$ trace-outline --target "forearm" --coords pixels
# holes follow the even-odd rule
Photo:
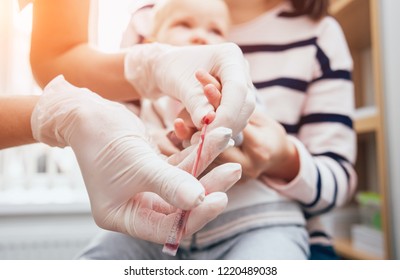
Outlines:
[[[81,44],[65,52],[53,56],[42,53],[38,53],[32,50],[31,57],[31,61],[32,69],[36,80],[42,88],[55,77],[61,74],[71,83],[79,87],[84,87],[89,89],[110,100],[122,101],[135,100],[139,98],[139,96],[131,85],[124,79],[123,65],[124,53],[114,54],[107,54],[96,50],[86,44]]]
[[[287,148],[285,152],[281,156],[281,160],[269,167],[268,171],[264,173],[266,176],[288,182],[292,181],[298,174],[300,169],[300,163],[299,154],[295,144],[288,139],[285,139],[287,143]]]
[[[317,215],[326,212],[335,207],[341,206],[348,202],[355,190],[357,177],[353,165],[346,158],[331,152],[315,155],[311,155],[307,149],[299,140],[292,138],[298,149],[300,161],[300,172],[292,181],[288,183],[279,179],[262,176],[261,180],[285,196],[295,200],[299,201],[308,215]]]
[[[30,119],[34,107],[39,97],[37,96],[15,96],[11,97],[0,97],[0,149],[2,149],[21,145],[34,143],[35,141],[32,135]]]
[[[51,80],[58,75],[63,74],[68,81],[79,87],[86,87],[106,98],[117,100],[127,100],[138,99],[138,95],[134,89],[124,78],[124,53],[109,54],[97,50],[88,44],[88,30],[89,0],[61,0],[57,1],[47,0],[35,0],[34,7],[33,26],[30,58],[33,73],[39,85],[43,87]]]

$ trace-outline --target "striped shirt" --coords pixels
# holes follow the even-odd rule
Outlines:
[[[299,175],[289,184],[265,177],[259,178],[267,185],[285,196],[299,201],[307,216],[314,216],[328,211],[335,207],[345,204],[351,197],[355,189],[357,180],[354,165],[356,153],[356,138],[352,120],[354,112],[354,95],[353,84],[351,80],[352,60],[341,28],[333,18],[327,17],[319,22],[314,22],[305,16],[289,17],[286,12],[291,10],[291,5],[285,2],[274,9],[250,22],[234,27],[230,34],[229,40],[238,43],[250,64],[251,76],[263,103],[272,117],[282,124],[296,145],[300,154],[301,166]]]

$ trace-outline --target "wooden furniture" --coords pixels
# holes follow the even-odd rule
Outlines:
[[[385,133],[383,123],[384,119],[383,96],[379,23],[379,5],[381,0],[331,0],[330,12],[342,26],[351,51],[354,62],[353,78],[355,87],[356,103],[355,129],[358,137],[358,156],[356,166],[359,179],[358,190],[370,190],[378,192],[381,196],[381,209],[382,229],[384,244],[384,259],[393,258],[393,253],[390,245],[391,241],[390,219],[387,174],[385,148],[384,150]],[[335,248],[342,257],[349,259],[377,259],[382,258],[367,253],[358,251],[353,248],[351,240],[336,239]]]

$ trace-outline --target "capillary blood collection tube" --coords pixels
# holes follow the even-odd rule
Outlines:
[[[171,230],[166,242],[165,242],[163,247],[162,252],[172,256],[175,256],[179,247],[180,242],[190,213],[190,211],[186,210],[178,209],[178,214],[175,219]],[[197,177],[198,168],[201,157],[205,136],[206,136],[207,126],[211,123],[215,116],[215,114],[209,114],[202,119],[204,124],[202,128],[200,138],[200,142],[197,151],[196,157],[192,168],[191,173],[194,177]]]

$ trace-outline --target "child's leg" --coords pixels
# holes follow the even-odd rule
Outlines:
[[[120,233],[108,231],[103,231],[76,257],[80,259],[115,260],[149,260],[170,259],[174,259],[173,257],[166,255],[161,252],[163,245],[157,244],[150,242],[133,238],[127,235]]]
[[[236,241],[230,250],[223,257],[223,259],[252,259],[256,260],[283,259],[291,260],[298,259],[308,259],[309,253],[309,247],[308,234],[304,227],[296,226],[277,226],[275,227],[268,227],[247,232],[235,237]]]

